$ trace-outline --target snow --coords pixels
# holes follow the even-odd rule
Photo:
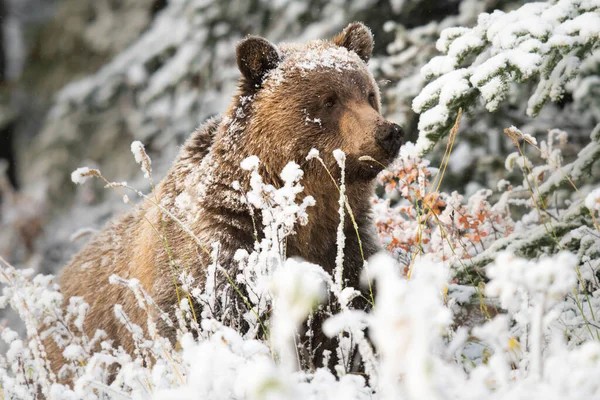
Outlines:
[[[257,169],[259,164],[259,160],[257,156],[250,156],[243,160],[241,164],[240,165],[244,170],[249,171],[255,170]]]
[[[85,356],[85,353],[82,347],[78,345],[71,344],[66,347],[63,352],[63,355],[66,359],[71,360],[76,360]]]
[[[544,293],[546,302],[560,300],[571,291],[577,280],[575,269],[578,263],[577,258],[568,252],[563,252],[552,258],[544,257],[537,262],[526,261],[506,252],[500,252],[497,257],[496,262],[487,268],[487,272],[492,280],[486,287],[486,291],[489,295],[499,298],[503,309],[515,312],[521,308],[523,300],[520,290],[524,288],[532,294]]]
[[[417,97],[413,100],[412,107],[415,112],[421,112],[427,109],[432,101],[439,99],[441,91],[448,85],[452,88],[456,82],[460,82],[470,75],[468,70],[460,69],[446,74],[430,83],[425,87]],[[452,92],[456,92],[456,90],[449,90]]]
[[[486,83],[479,87],[480,92],[482,97],[485,101],[485,104],[488,111],[493,112],[497,109],[502,100],[505,98],[508,91],[508,86],[503,78],[495,76]]]
[[[315,158],[319,157],[319,151],[316,149],[314,148],[310,150],[306,158],[306,160],[311,160]]]
[[[587,195],[585,199],[585,204],[587,208],[591,211],[596,212],[600,214],[600,188],[597,188]]]
[[[304,73],[320,69],[327,69],[339,71],[357,70],[364,67],[364,63],[356,53],[350,51],[344,47],[338,47],[324,41],[316,40],[303,45],[293,44],[280,44],[277,49],[281,52],[282,60],[277,67],[270,71],[265,78],[263,83],[267,91],[273,91],[283,82],[290,73],[299,72]],[[312,118],[311,122],[319,123]]]
[[[454,70],[458,63],[458,59],[456,57],[444,56],[437,56],[432,58],[430,62],[421,69],[421,76],[425,79],[430,79],[450,72]]]
[[[436,43],[437,50],[443,53],[447,53],[449,51],[449,47],[453,42],[457,38],[461,36],[470,32],[470,29],[466,27],[449,27],[451,28],[444,29],[441,33],[439,38]]]
[[[341,149],[337,149],[333,151],[333,155],[336,160],[336,161],[340,167],[341,168],[343,169],[343,167],[345,164],[346,159],[346,155]]]
[[[448,121],[449,117],[449,108],[442,104],[441,104],[429,109],[421,114],[419,121],[419,131],[430,131],[433,127],[437,125],[444,124]],[[424,151],[429,149],[429,143],[432,143],[424,136],[418,138],[418,140],[416,145],[418,149]]]
[[[502,53],[492,57],[477,67],[470,79],[471,83],[475,86],[481,86],[492,78],[492,76],[500,74],[504,70],[510,67],[517,69],[521,75],[523,79],[527,79],[539,70],[542,59],[538,54],[525,52],[519,49],[508,50]]]
[[[600,33],[600,16],[597,11],[593,12],[584,13],[572,19],[570,19],[561,24],[557,29],[557,34],[573,35],[577,35],[586,41],[599,37]]]
[[[26,44],[22,32],[24,28],[18,13],[9,13],[5,16],[5,20],[3,26],[3,34],[6,38],[5,42],[6,50],[6,76],[9,81],[16,81],[21,75],[26,59],[27,52],[26,49]]]
[[[468,144],[463,142],[464,143],[458,143],[455,148],[450,157],[449,167],[451,171],[456,172],[462,172],[471,165],[478,155]]]
[[[196,41],[192,43],[187,43],[179,48],[175,54],[166,65],[161,68],[159,72],[152,77],[144,94],[143,101],[149,101],[169,88],[170,85],[180,80],[189,72],[188,69],[194,58],[198,56],[199,49]]]
[[[299,165],[294,162],[289,162],[284,168],[281,173],[281,177],[286,185],[290,185],[297,182],[301,179],[303,175],[303,171],[300,169]]]
[[[476,49],[483,47],[485,44],[484,40],[476,34],[467,33],[459,36],[454,39],[451,43],[446,52],[450,58],[458,59],[460,57],[464,57],[464,55]]]
[[[529,143],[536,146],[538,145],[538,143],[536,139],[527,133],[522,132],[522,131],[513,125],[506,129],[509,131],[518,138],[520,138]]]
[[[19,335],[16,331],[14,331],[9,328],[5,328],[2,332],[2,340],[9,344],[18,339]]]
[[[74,171],[71,175],[71,179],[73,183],[79,184],[83,184],[91,178],[96,176],[100,176],[100,171],[97,169],[91,169],[87,167],[80,167]]]
[[[296,57],[292,56],[286,59],[285,64],[289,64],[294,68],[305,70],[313,70],[317,68],[333,69],[339,71],[356,69],[361,62],[357,55],[342,47],[331,47],[322,48],[319,46],[311,46],[307,51],[299,52]]]
[[[273,343],[281,359],[281,366],[289,371],[293,371],[297,365],[295,345],[295,333],[299,328],[300,324],[306,319],[315,305],[323,301],[325,297],[325,283],[322,277],[326,274],[320,266],[291,259],[288,259],[274,274],[272,282],[272,291],[274,298],[275,312],[274,317],[274,329],[272,333]]]
[[[567,175],[570,179],[578,180],[582,178],[591,167],[596,159],[600,156],[600,144],[596,141],[592,141],[579,152],[576,159],[571,163],[564,166],[560,169],[553,171],[551,175],[539,186],[539,191],[542,196],[546,196],[550,192],[567,181]]]
[[[443,105],[447,105],[456,100],[462,96],[470,90],[470,86],[467,79],[460,78],[458,77],[453,77],[453,79],[445,83],[440,92],[439,97],[439,103]]]
[[[339,186],[339,194],[338,209],[339,221],[337,229],[336,239],[337,253],[336,251],[335,266],[334,279],[340,293],[342,292],[344,284],[343,278],[344,251],[346,239],[344,231],[345,225],[345,216],[346,212],[345,208],[346,201],[345,163],[346,161],[346,154],[340,149],[333,150],[333,155],[341,171],[341,174]]]
[[[240,265],[240,284],[248,285],[248,299],[259,316],[269,311],[270,341],[259,340],[251,333],[245,336],[215,320],[206,309],[195,337],[184,331],[179,338],[181,350],[172,349],[168,340],[155,336],[149,341],[141,327],[133,325],[121,306],[115,304],[115,313],[142,349],[150,347],[159,358],[152,366],[112,348],[108,342],[103,342],[103,352],[95,354],[86,366],[73,391],[47,378],[47,392],[65,397],[85,394],[94,389],[116,397],[148,396],[151,390],[154,398],[228,398],[295,397],[341,395],[353,398],[395,398],[404,393],[412,397],[431,398],[444,393],[459,393],[469,384],[473,398],[511,397],[523,393],[545,393],[557,390],[582,391],[589,397],[599,394],[597,385],[564,389],[565,373],[556,372],[557,364],[586,378],[589,371],[600,371],[597,346],[593,341],[568,350],[563,343],[564,327],[553,323],[560,313],[572,312],[559,307],[577,284],[578,257],[566,252],[533,260],[522,259],[509,252],[500,252],[485,270],[490,279],[485,289],[490,301],[495,298],[507,312],[473,328],[471,334],[493,351],[487,363],[471,363],[466,370],[455,358],[480,357],[481,353],[469,353],[465,347],[469,336],[465,330],[456,331],[451,340],[445,336],[451,331],[453,303],[469,304],[478,298],[476,287],[451,283],[453,273],[449,264],[424,256],[417,259],[410,279],[400,276],[397,262],[389,255],[379,254],[369,260],[369,272],[374,275],[377,288],[376,303],[372,313],[351,309],[349,301],[360,293],[328,274],[320,266],[296,259],[285,259],[279,244],[292,232],[294,221],[301,221],[302,210],[315,202],[304,199],[299,206],[295,198],[302,190],[298,183],[303,173],[297,164],[290,163],[280,172],[286,186],[276,189],[264,184],[258,175],[251,176],[251,190],[259,197],[276,201],[271,206],[265,200],[256,204],[262,209],[265,237],[252,253],[238,249],[234,258]],[[299,365],[297,336],[300,326],[317,304],[325,299],[329,290],[343,310],[324,321],[324,334],[342,339],[338,351],[347,356],[354,345],[362,355],[369,384],[363,377],[345,373],[340,364],[336,374],[324,369],[309,371]],[[27,272],[3,268],[0,280],[8,278],[28,301],[28,312],[40,313],[63,302],[49,278],[37,277],[32,283]],[[88,360],[94,342],[104,338],[101,333],[97,338],[64,343],[64,357],[76,360]],[[8,360],[36,360],[15,333],[4,331],[1,337],[12,345],[6,355]],[[214,263],[207,271],[207,286],[191,291],[195,297],[214,307],[220,300],[211,281],[220,266]],[[135,293],[142,307],[152,304],[137,280],[111,276],[111,283],[124,285]],[[466,208],[475,215],[485,215],[491,191],[483,190],[470,198]],[[82,299],[72,298],[67,311],[82,333],[84,317],[89,309]],[[122,365],[114,384],[108,388],[102,381],[102,359]],[[415,155],[410,145],[398,162],[410,171],[428,164]],[[10,285],[3,293],[12,304],[27,315]],[[259,164],[258,157],[249,157],[241,163],[255,175]],[[178,307],[180,318],[190,311],[190,303],[185,299]],[[460,208],[460,199],[446,198],[447,210]],[[474,385],[492,373],[497,378],[492,385]],[[531,342],[530,353],[515,353],[514,347]],[[340,216],[345,210],[343,178],[340,187]],[[345,158],[343,152],[336,150],[335,157],[343,171]],[[533,375],[544,377],[533,390],[530,385]],[[377,352],[365,338],[366,327],[371,333]],[[254,324],[260,330],[258,320],[247,315],[246,323]],[[11,393],[18,393],[6,381],[3,387]],[[550,132],[549,137],[565,137],[563,132]],[[547,342],[541,339],[544,332],[553,332]],[[186,276],[181,275],[182,287],[189,287]],[[45,294],[31,297],[40,288]],[[147,377],[146,384],[139,384],[140,377]],[[154,333],[153,321],[149,319],[149,329]],[[215,244],[213,254],[218,254],[219,246]]]

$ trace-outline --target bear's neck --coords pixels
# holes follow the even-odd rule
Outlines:
[[[288,256],[297,256],[319,264],[330,272],[334,270],[337,247],[337,231],[340,223],[339,206],[340,193],[331,180],[326,176],[328,181],[324,183],[322,174],[317,181],[310,176],[305,176],[302,182],[305,187],[304,194],[314,196],[317,205],[308,209],[308,223],[304,226],[296,226],[296,235],[288,240]],[[374,181],[369,182],[351,183],[346,184],[346,195],[352,214],[352,218],[346,208],[344,212],[344,229],[346,253],[360,254],[359,243],[354,223],[358,229],[358,235],[364,238],[373,229],[371,219],[371,198],[374,188]]]

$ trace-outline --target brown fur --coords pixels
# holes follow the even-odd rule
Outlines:
[[[390,125],[380,114],[379,90],[365,64],[373,48],[371,32],[363,25],[355,22],[330,41],[317,41],[302,45],[282,45],[278,48],[261,38],[251,37],[238,44],[237,57],[241,72],[240,88],[223,118],[209,121],[189,138],[166,178],[156,187],[156,195],[161,204],[183,221],[206,247],[216,241],[220,242],[219,262],[227,268],[235,251],[240,248],[251,250],[254,242],[253,225],[247,207],[230,184],[236,179],[247,185],[248,173],[240,169],[240,162],[250,155],[257,155],[261,162],[260,171],[265,182],[280,186],[279,173],[288,161],[296,161],[306,172],[302,180],[306,194],[315,197],[318,206],[309,209],[309,224],[297,228],[297,234],[287,241],[287,255],[301,257],[333,272],[335,263],[339,192],[318,161],[304,159],[311,148],[317,148],[331,171],[339,179],[339,169],[332,155],[333,150],[340,148],[347,154],[347,195],[358,225],[365,257],[369,257],[379,249],[371,214],[370,200],[373,190],[374,178],[381,168],[377,163],[357,160],[365,154],[387,165],[396,154],[387,154],[375,140],[377,130]],[[77,255],[62,272],[60,283],[65,297],[83,296],[91,308],[85,323],[90,334],[97,329],[103,329],[114,342],[132,353],[133,344],[125,328],[114,317],[113,304],[120,303],[135,324],[146,326],[146,315],[127,288],[107,283],[111,274],[138,279],[164,311],[171,311],[177,301],[168,251],[153,226],[165,229],[171,255],[178,265],[189,267],[200,286],[204,281],[205,269],[211,258],[173,221],[164,215],[149,201],[141,207],[110,224]],[[358,287],[362,261],[357,238],[349,218],[346,218],[345,278],[350,286]],[[58,350],[54,346],[49,355],[56,369],[64,362]],[[328,67],[326,57],[338,57],[344,68]],[[173,331],[161,326],[164,336],[173,337]],[[297,66],[316,60],[315,68]]]

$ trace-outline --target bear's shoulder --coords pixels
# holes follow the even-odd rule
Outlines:
[[[185,143],[179,158],[180,161],[195,163],[200,163],[205,156],[209,153],[214,141],[223,118],[222,116],[210,118],[201,126],[195,130]]]

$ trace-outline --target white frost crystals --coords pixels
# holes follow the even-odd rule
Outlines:
[[[296,224],[305,225],[308,221],[307,208],[316,205],[313,196],[306,196],[299,202],[297,198],[305,188],[299,183],[304,173],[297,164],[293,162],[288,163],[283,169],[280,175],[284,183],[283,187],[277,188],[269,184],[265,184],[258,171],[260,162],[257,156],[251,156],[241,162],[242,169],[250,172],[250,190],[241,196],[246,201],[253,219],[255,226],[259,226],[264,237],[259,240],[258,235],[252,253],[242,250],[236,252],[237,273],[236,282],[242,284],[247,290],[247,300],[253,307],[245,315],[246,322],[255,330],[261,329],[261,322],[258,318],[269,310],[273,296],[271,292],[273,275],[286,264],[285,247],[287,237],[294,234]],[[233,188],[241,192],[241,185],[237,181],[233,183]],[[261,216],[261,220],[257,220],[257,216]]]
[[[189,341],[183,347],[183,356],[190,376],[201,376],[207,379],[191,379],[176,389],[165,389],[158,392],[158,398],[165,399],[176,395],[183,399],[218,398],[240,398],[257,399],[280,398],[431,399],[500,399],[513,398],[552,399],[568,398],[587,399],[600,395],[600,385],[588,376],[600,372],[600,345],[594,341],[572,349],[564,343],[563,328],[557,322],[568,315],[568,310],[559,318],[555,300],[567,293],[575,283],[574,256],[564,253],[533,263],[504,252],[496,260],[488,288],[490,295],[516,293],[520,296],[545,294],[548,300],[538,316],[528,311],[527,302],[518,297],[514,307],[507,303],[507,312],[473,328],[471,332],[487,350],[488,361],[467,358],[475,354],[466,329],[451,330],[453,299],[446,297],[444,288],[448,285],[449,271],[442,263],[419,261],[410,280],[399,276],[396,262],[387,256],[374,257],[370,263],[377,285],[376,305],[371,315],[352,310],[342,312],[325,322],[330,335],[342,329],[369,329],[379,352],[368,360],[373,363],[368,386],[363,376],[350,374],[337,376],[324,369],[297,371],[293,340],[294,327],[301,322],[316,300],[322,296],[320,279],[321,269],[310,264],[289,260],[274,274],[271,286],[275,295],[272,343],[281,356],[276,362],[264,342],[241,337],[231,329],[212,323],[214,333],[196,343]]]
[[[302,73],[320,68],[328,69],[337,71],[354,70],[365,64],[356,53],[349,51],[345,47],[332,46],[320,41],[316,41],[307,44],[308,48],[302,48],[302,51],[297,51],[298,47],[293,44],[285,44],[278,46],[283,55],[283,60],[278,67],[269,72],[264,83],[267,90],[272,90],[286,79],[284,71],[299,71]],[[317,122],[315,119],[311,122]]]
[[[572,163],[567,152],[564,164],[556,147],[567,136],[557,132],[545,139],[530,124],[512,120],[523,132],[511,128],[524,148],[507,159],[506,167],[516,173],[500,174],[503,200],[492,207],[493,194],[483,187],[468,198],[456,193],[440,196],[444,204],[430,226],[435,228],[428,243],[420,243],[410,280],[402,275],[403,268],[386,256],[368,260],[377,296],[369,313],[351,309],[351,299],[363,294],[354,288],[337,286],[332,277],[317,265],[286,258],[284,242],[305,221],[315,200],[303,197],[301,166],[289,162],[281,172],[281,185],[273,188],[260,179],[261,161],[254,156],[242,163],[251,179],[232,187],[247,199],[259,231],[266,224],[266,235],[251,248],[237,251],[232,265],[211,264],[206,272],[207,285],[198,285],[189,274],[179,274],[180,288],[194,299],[204,301],[196,322],[191,315],[192,305],[185,297],[174,311],[178,347],[156,334],[156,320],[148,320],[147,335],[138,327],[129,329],[138,341],[139,351],[131,356],[112,348],[103,336],[87,337],[83,333],[87,305],[80,299],[73,299],[62,317],[58,305],[62,300],[49,276],[32,277],[31,272],[2,266],[0,305],[14,307],[26,324],[26,336],[4,327],[0,333],[9,350],[0,357],[0,385],[4,398],[34,398],[40,390],[48,398],[176,398],[255,399],[278,398],[434,399],[587,399],[599,397],[600,349],[598,341],[600,293],[597,289],[600,240],[597,230],[581,216],[584,203],[597,215],[600,198],[597,182],[577,181],[575,177],[586,176],[598,153],[598,129],[589,144]],[[446,54],[431,62],[425,75],[447,77],[428,87],[415,102],[422,110],[421,128],[430,129],[453,121],[453,112],[458,103],[473,104],[477,95],[491,111],[509,99],[519,72],[535,80],[539,54],[549,36],[568,53],[578,37],[594,42],[596,11],[573,14],[575,4],[582,8],[598,2],[553,1],[546,6],[530,5],[514,13],[483,15],[479,22],[486,35],[471,35],[472,28],[447,29],[437,47]],[[339,355],[356,345],[363,356],[365,375],[350,373],[339,365],[336,370],[314,369],[297,361],[306,348],[298,335],[324,290],[344,309],[325,322],[324,333],[342,338]],[[40,321],[54,325],[53,336],[67,357],[76,361],[69,366],[80,377],[74,387],[61,386],[45,366]],[[392,220],[389,238],[405,243],[427,226],[410,212],[429,204],[398,190],[389,200],[400,202],[407,224]],[[404,179],[414,179],[414,187],[426,193],[424,172],[437,173],[427,162],[417,158],[414,145],[404,145],[400,152]],[[228,300],[240,298],[233,290],[224,297],[215,281],[225,270],[231,279],[223,284],[238,287],[248,303],[234,305],[248,310],[238,325],[230,319],[222,323],[214,309],[232,307]],[[565,56],[541,90],[550,89],[550,98],[561,95],[560,76],[568,76],[579,68],[576,56]],[[484,216],[474,235],[461,237],[476,242],[462,251],[462,242],[451,242],[437,220],[464,232],[475,219],[466,216]],[[175,84],[164,81],[182,70],[168,67],[154,77],[146,92],[170,97]],[[494,210],[519,207],[528,202],[522,220],[504,222]],[[455,274],[474,265],[482,276],[471,286]],[[536,166],[537,157],[530,151],[535,139],[524,132],[535,133],[547,165]],[[186,193],[174,200],[177,207],[195,216],[189,202],[196,200]],[[536,197],[547,199],[538,215],[529,199],[528,181]],[[489,315],[466,321],[461,310],[489,310]],[[127,286],[146,304],[138,281],[116,281]],[[76,170],[73,181],[81,183],[98,170]],[[562,22],[562,31],[549,24],[533,24],[542,16]],[[567,176],[578,182],[583,198],[570,193]],[[111,384],[108,363],[120,364],[122,370]],[[374,209],[378,224],[387,223],[381,203]],[[577,95],[594,100],[593,92],[578,84]],[[431,254],[460,254],[450,260],[423,256],[432,249]],[[205,92],[206,103],[218,103],[216,92]],[[133,146],[141,165],[144,159],[141,145]],[[560,247],[575,252],[577,259],[568,253],[552,254]],[[551,200],[568,198],[568,209]],[[442,26],[464,23],[459,20],[446,20]],[[164,32],[171,34],[173,25],[164,23]],[[598,52],[583,63],[595,64]],[[415,52],[404,52],[404,59],[415,58]],[[169,1],[169,8],[189,4]],[[176,53],[191,55],[182,45]],[[194,107],[178,105],[180,113]],[[525,54],[523,60],[504,57]],[[465,264],[448,268],[457,259]],[[307,159],[320,157],[314,149]],[[195,13],[194,21],[209,12]],[[127,185],[110,183],[115,190]],[[103,346],[94,354],[94,342]],[[212,247],[214,260],[220,247]],[[499,53],[488,54],[492,45]],[[547,231],[560,233],[552,239]],[[227,76],[227,69],[214,68]],[[472,1],[461,8],[483,2]],[[60,328],[73,325],[72,332]]]

